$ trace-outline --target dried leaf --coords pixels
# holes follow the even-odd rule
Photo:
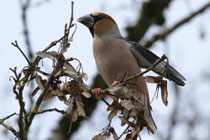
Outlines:
[[[72,122],[76,122],[78,118],[78,116],[77,109],[73,109],[72,116],[71,115],[71,120]]]
[[[32,96],[36,95],[36,94],[40,88],[38,87],[36,87],[32,93]]]
[[[36,74],[35,76],[36,82],[39,88],[43,90],[44,89],[44,85],[45,83],[43,79],[42,81],[42,77],[40,75]]]
[[[124,100],[120,102],[122,106],[128,110],[130,110],[135,107],[132,101],[130,100]]]
[[[55,96],[65,96],[65,93],[62,91],[58,89],[54,90],[52,90],[51,93],[52,94]]]
[[[44,96],[43,101],[49,100],[50,99],[54,97],[53,93],[52,95],[51,92],[52,91],[48,91],[45,95],[45,98]]]
[[[109,113],[108,118],[108,120],[111,121],[113,117],[117,115],[118,111],[118,109],[114,109]]]
[[[119,117],[121,121],[121,126],[124,126],[127,122],[127,121],[123,116],[119,116]]]
[[[110,137],[110,133],[108,136],[107,134],[105,135],[98,134],[100,135],[96,135],[90,140],[105,140],[109,138]]]
[[[32,66],[27,66],[29,67],[25,67],[22,71],[25,76],[30,74],[36,71],[40,70],[40,67]]]
[[[50,59],[57,58],[58,57],[58,53],[54,51],[44,52],[39,51],[39,52],[36,53],[36,55],[42,58],[52,58]]]
[[[68,106],[69,107],[73,107],[73,101],[72,103],[70,99],[70,101],[66,100],[64,100],[64,104]]]
[[[64,74],[65,73],[71,77],[73,78],[77,76],[79,74],[76,72],[71,71],[67,70],[64,70]]]
[[[113,127],[112,127],[108,130],[112,133],[113,137],[114,140],[118,140],[118,137]]]
[[[24,69],[23,72],[24,75],[26,75],[30,74],[30,70],[28,69]]]
[[[86,81],[88,81],[88,75],[86,73],[82,73],[82,78]]]
[[[114,108],[116,104],[117,103],[119,103],[117,101],[113,101],[111,105],[107,107],[107,111],[109,111],[113,109],[114,109]]]
[[[85,91],[81,93],[84,97],[89,98],[91,97],[91,94],[89,92],[85,92]]]
[[[163,80],[161,84],[161,95],[163,103],[167,106],[168,104],[168,100],[167,99],[168,95],[167,86],[167,81]]]
[[[152,76],[145,76],[146,82],[149,83],[156,83],[156,77]]]
[[[67,62],[64,62],[64,67],[69,71],[71,71],[76,73],[77,72],[72,65]]]
[[[81,116],[86,117],[86,114],[84,109],[82,103],[77,100],[76,99],[77,111],[80,117]]]

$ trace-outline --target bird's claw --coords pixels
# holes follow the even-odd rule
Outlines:
[[[101,89],[102,88],[97,88],[93,89],[92,93],[96,95],[94,96],[98,99],[101,99],[102,98]]]

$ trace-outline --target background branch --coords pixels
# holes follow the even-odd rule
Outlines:
[[[155,35],[144,44],[146,45],[142,45],[146,48],[148,48],[152,46],[156,41],[165,39],[167,37],[174,31],[183,25],[187,23],[192,19],[202,13],[210,7],[210,2],[208,3],[196,11],[194,12],[190,15],[189,15],[180,21],[178,22],[170,28],[169,28],[162,32]]]

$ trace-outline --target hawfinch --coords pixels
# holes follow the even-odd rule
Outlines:
[[[86,26],[90,31],[93,37],[93,51],[95,60],[97,67],[99,73],[108,85],[111,86],[113,82],[118,80],[124,76],[126,71],[126,76],[129,77],[141,72],[139,67],[146,68],[150,67],[154,63],[160,58],[155,54],[135,42],[130,41],[126,41],[122,36],[115,21],[108,15],[104,13],[99,12],[95,12],[88,15],[86,15],[78,19],[78,23],[79,22]],[[148,91],[146,83],[143,77],[141,76],[128,82],[133,83],[128,86],[133,90],[132,94],[141,101],[145,105],[144,118],[146,121],[146,125],[149,131],[153,133],[157,129],[150,112],[151,108],[150,103]],[[185,78],[174,69],[165,62],[160,62],[153,70],[153,71],[173,81],[179,85],[184,85]]]

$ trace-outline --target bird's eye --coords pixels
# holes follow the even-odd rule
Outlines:
[[[100,15],[93,15],[95,16],[91,15],[94,19],[95,23],[103,19],[104,17]]]
[[[95,20],[96,22],[102,20],[104,18],[102,16],[98,15],[96,17],[95,15]]]

